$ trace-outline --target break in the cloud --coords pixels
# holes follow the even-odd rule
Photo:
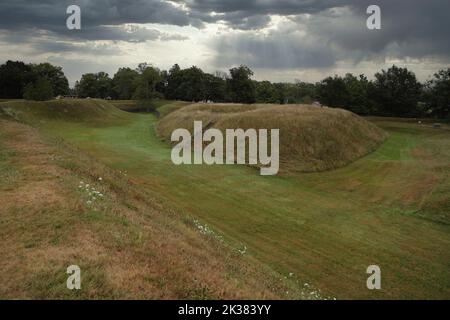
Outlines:
[[[434,58],[448,64],[450,56],[450,20],[446,19],[440,10],[450,10],[450,2],[444,3],[440,1],[437,7],[437,1],[409,1],[410,6],[399,5],[399,1],[379,1],[382,9],[382,29],[378,31],[371,31],[366,28],[366,17],[365,10],[368,5],[368,1],[359,1],[354,6],[349,2],[346,6],[319,11],[315,14],[307,14],[291,15],[279,22],[276,28],[264,33],[235,33],[231,35],[225,35],[216,44],[220,53],[217,57],[217,62],[223,64],[230,63],[240,56],[244,58],[245,62],[254,67],[277,68],[316,68],[331,67],[340,61],[352,61],[356,63],[366,60],[384,60],[388,58],[414,58],[419,59]],[[223,50],[226,45],[230,50]]]
[[[450,7],[450,1],[434,0],[265,0],[171,0],[45,0],[39,1],[5,0],[0,3],[0,60],[15,59],[30,61],[51,59],[62,64],[72,83],[86,67],[104,67],[109,70],[116,66],[125,65],[129,66],[140,61],[149,61],[165,68],[177,62],[185,66],[196,64],[209,71],[228,68],[234,65],[246,64],[255,69],[257,77],[278,80],[291,81],[298,77],[307,80],[317,80],[324,75],[337,72],[365,72],[371,74],[392,62],[406,65],[424,77],[433,68],[447,66],[450,60],[450,21],[447,17]],[[378,4],[382,10],[382,30],[372,32],[366,28],[366,8],[371,4]],[[82,30],[70,31],[65,27],[66,9],[71,4],[80,5],[82,12]]]

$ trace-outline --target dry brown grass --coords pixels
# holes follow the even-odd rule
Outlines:
[[[8,155],[0,159],[7,170],[18,172],[8,183],[0,185],[0,237],[2,241],[0,245],[0,298],[12,299],[23,298],[89,298],[93,299],[112,298],[172,299],[185,298],[201,299],[208,298],[234,299],[283,298],[286,291],[296,291],[256,262],[243,257],[216,239],[200,234],[188,217],[179,215],[149,192],[135,186],[136,182],[94,160],[62,142],[41,136],[37,130],[15,122],[0,120],[0,135],[1,151]],[[95,207],[86,206],[86,200],[78,189],[80,179],[95,186],[106,195],[106,199]],[[65,288],[66,276],[65,269],[72,264],[80,265],[82,272],[82,290],[76,293]]]
[[[387,134],[375,125],[348,111],[340,109],[320,108],[307,105],[241,105],[231,104],[203,105],[197,104],[185,107],[168,115],[158,123],[157,132],[164,139],[170,141],[171,132],[178,128],[186,128],[192,133],[194,120],[202,121],[205,128],[213,127],[221,130],[241,128],[246,129],[280,129],[280,173],[297,172],[315,172],[338,168],[346,165],[364,156],[373,151],[387,138]]]

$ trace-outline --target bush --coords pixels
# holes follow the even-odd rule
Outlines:
[[[44,101],[52,99],[54,95],[52,87],[52,84],[47,79],[43,78],[40,78],[42,79],[38,79],[35,83],[28,84],[25,88],[24,93],[24,98],[27,100]]]
[[[409,117],[415,117],[420,116],[420,112],[418,105],[422,90],[422,85],[418,82],[414,73],[405,68],[399,68],[394,65],[394,66],[387,70],[388,71],[383,70],[379,73],[375,73],[375,80],[373,84],[372,96],[380,116]]]
[[[438,118],[445,119],[450,119],[450,68],[445,70],[441,70],[435,74],[433,79],[428,82],[426,88],[425,98],[427,101],[429,106],[429,110],[432,115]]]

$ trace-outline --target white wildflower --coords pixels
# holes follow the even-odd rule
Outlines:
[[[240,249],[237,250],[242,254],[242,255],[246,253],[247,249],[247,248],[245,245],[242,250]]]

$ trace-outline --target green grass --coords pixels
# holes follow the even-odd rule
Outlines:
[[[178,101],[174,102],[170,102],[160,106],[157,110],[159,111],[160,115],[160,117],[164,117],[171,113],[172,113],[190,104],[190,103],[187,102]]]
[[[150,103],[154,108],[160,112],[161,116],[164,116],[170,113],[179,109],[180,108],[190,104],[189,102],[178,101],[174,101],[162,99],[155,99]],[[140,111],[140,107],[137,100],[113,100],[109,102],[116,107],[122,110],[132,112],[136,111]]]
[[[379,123],[390,135],[389,139],[374,153],[346,167],[329,172],[301,174],[291,177],[261,177],[257,170],[243,166],[174,166],[170,160],[170,148],[155,135],[156,118],[152,115],[133,114],[109,125],[96,126],[88,123],[57,120],[45,123],[47,132],[64,138],[108,165],[123,172],[141,187],[152,191],[162,199],[169,201],[180,211],[201,221],[211,227],[229,243],[237,248],[247,247],[246,253],[283,275],[294,274],[292,280],[302,285],[306,283],[320,289],[323,295],[341,298],[450,298],[450,219],[448,215],[449,191],[450,136],[448,131],[392,121]],[[366,289],[366,267],[374,263],[382,268],[382,290],[377,292]]]
[[[42,102],[22,101],[9,101],[0,103],[0,116],[5,116],[21,122],[29,123],[36,127],[45,126],[47,122],[54,121],[82,122],[89,125],[100,126],[104,124],[109,125],[113,123],[122,123],[122,121],[130,118],[130,114],[122,111],[116,108],[106,101],[97,99],[76,99],[72,100],[55,100]]]
[[[33,294],[32,299],[81,299],[86,300],[98,296],[109,297],[109,299],[114,299],[115,295],[113,286],[109,284],[108,276],[105,272],[106,266],[103,264],[95,264],[91,263],[80,265],[80,269],[83,270],[82,284],[82,288],[94,288],[89,291],[85,290],[67,290],[66,281],[68,276],[65,268],[56,267],[58,264],[54,261],[55,266],[47,268],[35,274],[27,281],[26,285]],[[70,266],[71,262],[66,261],[64,265]]]
[[[6,138],[0,135],[0,191],[13,189],[16,185],[21,176],[20,172],[16,168],[12,162],[11,159],[14,154],[13,151],[6,149],[2,144],[2,140]]]
[[[0,237],[4,240],[0,249],[3,258],[0,296],[4,298],[84,298],[96,299],[119,298],[173,299],[186,298],[244,299],[253,298],[277,298],[290,297],[295,298],[304,297],[304,293],[290,283],[283,280],[272,270],[248,257],[243,257],[231,248],[211,235],[199,233],[197,221],[176,211],[171,205],[158,199],[158,195],[135,183],[133,177],[129,178],[122,172],[110,168],[58,137],[59,133],[48,136],[24,124],[0,119],[0,164],[7,172],[13,167],[20,175],[13,185],[0,190]],[[82,292],[70,292],[65,289],[65,268],[70,264],[76,264],[82,267],[83,273]],[[44,128],[59,128],[60,133],[65,130],[63,123],[77,125],[81,124],[70,117],[65,118],[58,117],[53,120],[46,118],[34,118],[34,124]],[[98,127],[98,120],[82,123],[86,126]],[[105,196],[94,201],[94,188]],[[25,120],[32,118],[34,114],[28,114]],[[133,120],[124,116],[123,120]]]

